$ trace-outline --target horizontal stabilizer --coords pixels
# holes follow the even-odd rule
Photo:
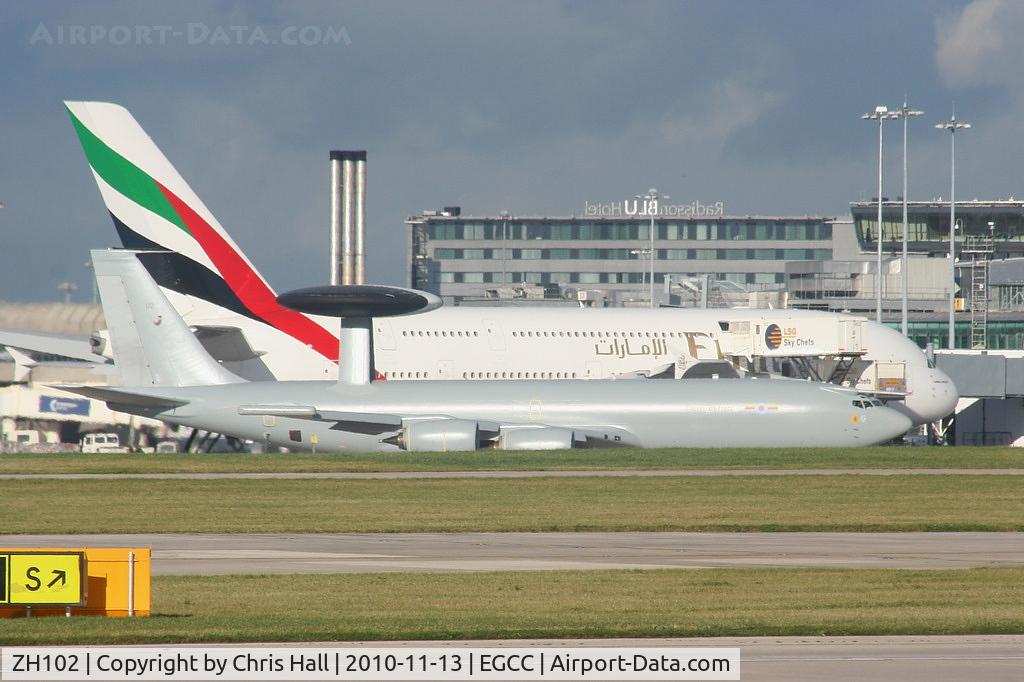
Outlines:
[[[209,354],[220,362],[240,362],[254,359],[264,355],[266,351],[258,351],[252,348],[242,331],[239,327],[227,326],[196,325],[192,327],[194,334]]]
[[[62,384],[56,384],[49,387],[120,405],[148,408],[160,408],[169,409],[185,405],[188,401],[144,394],[122,389],[100,386]]]
[[[65,336],[21,330],[0,329],[0,345],[25,351],[65,357],[100,364],[109,364],[109,359],[94,352],[88,337]]]

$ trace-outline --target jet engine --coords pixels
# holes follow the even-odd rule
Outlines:
[[[385,439],[381,442],[393,444],[407,451],[472,451],[478,449],[480,441],[478,422],[458,419],[436,419],[438,420],[408,421],[398,434]]]
[[[109,336],[109,331],[105,329],[96,331],[90,336],[89,340],[91,351],[96,354],[110,359],[114,358]]]
[[[496,443],[496,449],[513,450],[546,450],[569,449],[574,448],[574,432],[568,429],[553,427],[541,427],[537,428],[515,429],[503,429]]]

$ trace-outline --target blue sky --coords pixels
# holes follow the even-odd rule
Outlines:
[[[858,117],[878,104],[897,106],[904,96],[926,115],[912,123],[911,199],[948,196],[948,136],[931,126],[948,117],[955,99],[958,116],[975,127],[958,139],[958,197],[1023,197],[1024,131],[1024,4],[1010,0],[872,2],[722,0],[717,2],[175,2],[29,2],[5,5],[0,37],[3,42],[3,162],[0,166],[0,220],[4,236],[0,299],[58,301],[57,284],[67,279],[80,285],[76,300],[88,300],[87,249],[115,245],[114,233],[62,105],[64,98],[115,101],[128,107],[278,291],[328,281],[328,149],[368,149],[368,267],[372,282],[402,284],[405,216],[455,203],[469,213],[539,215],[581,213],[585,202],[614,201],[655,186],[679,201],[723,201],[728,214],[847,215],[849,201],[875,196],[877,128]],[[898,195],[899,130],[887,127],[886,196]],[[72,26],[102,37],[70,45]],[[139,26],[150,28],[150,44],[135,44]],[[302,36],[309,45],[283,45],[280,38]]]

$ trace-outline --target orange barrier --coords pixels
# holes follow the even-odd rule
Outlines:
[[[151,612],[151,548],[0,548],[0,556],[10,554],[12,559],[1,564],[6,582],[0,592],[5,598],[0,601],[22,601],[18,604],[0,604],[0,618],[77,615],[126,616],[148,616]],[[73,598],[54,592],[74,583],[75,576],[66,556],[76,553],[84,554],[85,581],[81,586],[84,605],[57,606],[52,604],[69,602],[77,603],[78,597]],[[24,600],[34,598],[27,590],[38,590],[39,604],[26,606]],[[51,571],[32,571],[32,563],[48,568],[52,565],[58,567]],[[39,555],[40,562],[27,561],[31,555]],[[48,591],[55,593],[52,597],[45,596]],[[52,581],[53,585],[47,590],[47,585]]]

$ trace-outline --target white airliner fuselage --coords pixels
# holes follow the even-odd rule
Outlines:
[[[947,416],[955,407],[956,391],[946,374],[930,366],[915,343],[888,327],[853,316],[802,310],[728,309],[593,309],[566,307],[465,307],[440,309],[421,314],[374,320],[374,361],[377,372],[387,380],[502,379],[594,379],[666,372],[677,377],[695,362],[713,360],[731,361],[735,355],[728,330],[746,322],[754,339],[762,338],[770,325],[782,327],[800,348],[758,349],[766,356],[784,357],[789,351],[831,353],[827,339],[817,338],[833,333],[838,320],[859,320],[864,352],[858,364],[863,370],[850,386],[866,391],[885,391],[879,380],[886,376],[899,378],[904,400],[891,403],[919,425]],[[337,377],[336,363],[271,326],[239,317],[206,301],[163,290],[192,327],[239,327],[257,357],[243,362],[224,362],[226,367],[245,376],[295,380]],[[336,319],[311,316],[318,324],[335,335]]]

